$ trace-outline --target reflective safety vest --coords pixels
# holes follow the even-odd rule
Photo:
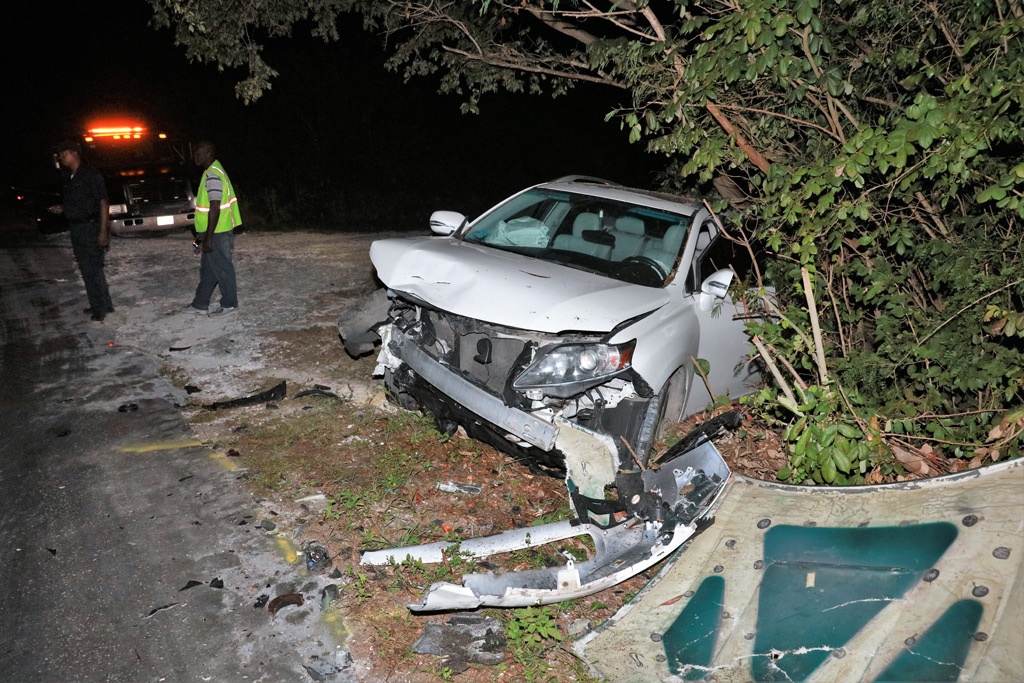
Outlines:
[[[230,181],[219,161],[214,161],[208,169],[203,173],[196,199],[195,230],[198,233],[206,233],[208,226],[210,207],[210,202],[206,187],[207,174],[212,171],[220,176],[223,186],[219,218],[213,233],[220,233],[229,231],[241,225],[241,218],[237,199]]]

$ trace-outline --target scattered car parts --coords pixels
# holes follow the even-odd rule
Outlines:
[[[205,405],[204,408],[210,410],[216,410],[241,407],[260,404],[283,399],[287,396],[287,385],[286,381],[282,381],[270,389],[255,394],[226,401],[220,401]]]
[[[684,448],[669,449],[660,467],[645,469],[637,466],[619,470],[606,482],[600,468],[593,472],[589,466],[600,441],[577,440],[573,445],[563,444],[569,454],[567,483],[576,519],[508,531],[490,536],[464,540],[459,543],[442,542],[363,553],[361,564],[378,565],[396,564],[408,560],[437,563],[453,552],[476,559],[587,535],[595,548],[593,557],[580,562],[569,560],[564,566],[496,574],[492,572],[465,575],[461,585],[439,581],[430,587],[421,601],[410,605],[412,612],[538,605],[585,596],[615,585],[656,564],[713,522],[712,514],[731,472],[713,444],[705,437],[689,441]],[[604,447],[604,457],[611,460],[618,450]],[[615,499],[605,498],[607,491],[615,491]]]

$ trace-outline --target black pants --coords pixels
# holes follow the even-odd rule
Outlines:
[[[88,298],[89,304],[93,311],[106,312],[113,308],[112,303],[104,273],[105,261],[105,249],[98,245],[99,223],[70,224],[70,233],[73,252],[85,286]]]

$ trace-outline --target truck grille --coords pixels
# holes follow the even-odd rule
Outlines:
[[[130,202],[142,204],[188,202],[191,198],[187,180],[181,179],[141,179],[130,182],[127,186]]]

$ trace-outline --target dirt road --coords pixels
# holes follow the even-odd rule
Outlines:
[[[188,232],[156,238],[115,238],[109,253],[107,273],[116,310],[103,324],[116,328],[116,343],[132,346],[159,359],[176,384],[201,389],[201,398],[207,402],[236,397],[256,389],[269,375],[294,382],[309,383],[327,379],[332,360],[345,356],[334,329],[340,309],[375,286],[367,248],[376,235],[332,233],[243,233],[236,237],[235,263],[238,276],[240,305],[237,315],[217,320],[185,313],[197,283],[199,257],[194,254]],[[325,329],[322,348],[303,348],[290,345],[279,333],[314,328]],[[353,387],[352,391],[365,391],[364,387]]]

